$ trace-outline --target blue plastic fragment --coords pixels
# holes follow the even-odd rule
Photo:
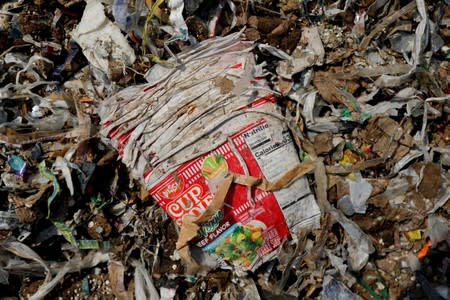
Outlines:
[[[85,276],[82,281],[82,285],[81,289],[83,294],[87,296],[88,295],[89,295],[90,288],[89,285],[89,276]]]
[[[64,70],[66,65],[70,64],[80,50],[79,46],[74,42],[71,42],[69,52],[63,64],[61,64],[56,67],[55,68],[52,74],[53,77],[55,78],[61,76],[61,75]]]
[[[9,155],[8,158],[8,163],[16,175],[21,176],[25,173],[26,167],[26,163],[20,156],[14,155]]]
[[[112,9],[112,13],[114,17],[114,20],[121,30],[126,31],[127,31],[128,23],[128,1],[126,0],[115,0]]]

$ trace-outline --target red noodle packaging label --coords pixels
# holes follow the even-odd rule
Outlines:
[[[200,215],[205,211],[212,199],[218,184],[228,172],[249,175],[275,181],[286,170],[299,163],[298,156],[289,131],[269,119],[262,118],[256,122],[249,124],[230,137],[226,142],[212,151],[185,163],[152,187],[149,192],[176,223],[181,226],[183,215]],[[232,185],[228,193],[223,207],[209,221],[202,224],[196,242],[204,251],[216,254],[218,258],[244,270],[252,270],[264,262],[272,258],[275,250],[279,247],[283,239],[289,238],[290,232],[289,227],[296,224],[287,224],[286,219],[291,220],[293,212],[297,207],[296,203],[312,196],[305,178],[301,178],[285,189],[274,192],[268,192],[258,189],[236,184]],[[270,101],[261,105],[275,105]]]

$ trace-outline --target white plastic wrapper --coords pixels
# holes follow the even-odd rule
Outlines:
[[[72,37],[81,47],[85,56],[91,65],[101,70],[111,78],[114,72],[119,68],[123,68],[132,64],[136,58],[134,51],[128,43],[126,39],[121,32],[119,27],[108,19],[105,14],[103,5],[97,0],[88,0],[81,20],[77,27],[72,32]]]

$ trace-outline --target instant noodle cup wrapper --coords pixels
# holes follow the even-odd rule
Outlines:
[[[144,184],[151,195],[177,225],[182,227],[185,216],[200,216],[207,210],[217,191],[218,185],[229,174],[251,176],[273,182],[283,177],[287,171],[300,164],[298,150],[294,144],[290,131],[262,74],[262,68],[258,67],[251,51],[252,43],[242,39],[241,33],[204,41],[191,50],[177,55],[183,65],[176,68],[155,65],[146,76],[148,84],[128,88],[107,99],[100,109],[103,127],[101,133],[109,138],[133,176]],[[228,190],[222,207],[213,213],[209,220],[201,222],[196,238],[190,241],[206,252],[216,257],[220,264],[231,264],[243,270],[253,270],[264,262],[274,257],[276,249],[299,227],[319,227],[320,211],[306,178],[301,176],[286,187],[273,191],[268,191],[254,187],[233,183]]]

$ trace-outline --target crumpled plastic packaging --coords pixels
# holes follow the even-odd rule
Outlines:
[[[440,242],[450,238],[450,226],[448,221],[440,216],[436,215],[431,215],[428,219],[428,225],[425,234],[432,242],[433,246],[435,246]]]
[[[320,65],[324,62],[325,50],[321,41],[317,27],[311,27],[303,29],[302,39],[297,47],[293,52],[289,60],[282,60],[277,68],[277,73],[281,76],[288,79],[292,79],[292,76],[296,74],[313,65]],[[304,44],[306,41],[307,45],[304,50],[300,45]]]
[[[195,243],[205,251],[217,255],[245,269],[254,269],[274,255],[274,251],[289,234],[289,229],[300,227],[314,228],[319,226],[320,212],[306,178],[291,177],[304,167],[299,176],[312,170],[313,164],[301,165],[285,120],[274,103],[272,94],[261,74],[261,68],[255,65],[251,42],[242,40],[240,32],[225,37],[202,42],[189,51],[180,53],[177,58],[182,65],[175,68],[156,64],[147,74],[148,84],[125,89],[105,101],[100,110],[103,126],[101,133],[111,139],[123,161],[131,170],[131,174],[145,184],[149,192],[181,229],[178,246],[181,250],[198,232],[199,238]],[[202,219],[202,228],[188,229],[196,226],[185,220],[194,216]],[[221,190],[224,182],[228,182],[228,187]],[[243,243],[238,247],[237,235]],[[226,244],[236,244],[231,250]],[[266,183],[258,184],[263,179]],[[289,169],[297,167],[297,171]]]
[[[101,70],[107,75],[109,79],[113,79],[117,72],[123,72],[124,68],[132,64],[136,58],[134,51],[128,43],[126,39],[122,34],[119,27],[108,19],[105,14],[103,5],[97,0],[89,0],[84,11],[83,16],[80,22],[72,32],[72,37],[81,47],[85,56],[92,66]]]
[[[364,214],[367,208],[367,202],[370,196],[372,191],[372,187],[370,183],[366,179],[362,178],[361,173],[355,173],[352,179],[347,178],[346,181],[349,184],[350,194],[349,196],[344,196],[338,203],[338,205],[345,214],[349,216],[355,213]]]
[[[141,262],[137,261],[133,261],[132,264],[135,268],[134,278],[135,282],[135,299],[139,300],[152,299],[159,300],[160,298],[158,292],[155,287],[152,279],[150,275]]]

